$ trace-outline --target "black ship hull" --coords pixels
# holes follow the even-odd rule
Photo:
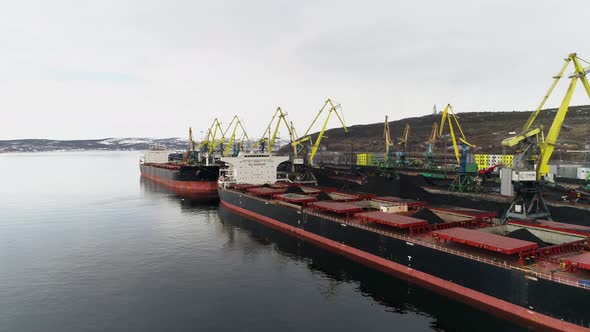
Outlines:
[[[514,320],[532,328],[549,328],[539,323],[545,318],[551,317],[585,327],[590,327],[590,313],[587,309],[589,290],[564,284],[541,278],[531,278],[522,271],[494,265],[409,242],[402,239],[386,236],[367,230],[339,223],[322,216],[307,213],[302,210],[277,204],[233,191],[219,188],[219,194],[222,204],[257,221],[264,220],[272,227],[283,228],[292,235],[301,237],[333,251],[337,251],[352,259],[392,274],[480,308]],[[383,267],[383,259],[393,263],[398,267],[389,270]],[[523,315],[515,316],[518,311],[525,311]],[[345,254],[347,250],[354,251],[356,254]],[[496,299],[501,301],[497,306],[493,304]],[[472,291],[477,294],[471,296],[467,294]],[[527,312],[531,314],[530,318],[526,318]],[[364,259],[364,255],[374,257]],[[332,242],[325,246],[324,241]]]
[[[219,173],[219,166],[203,166],[199,165],[195,166],[175,165],[163,164],[165,165],[140,164],[140,170],[142,177],[146,178],[167,187],[176,193],[183,196],[201,196],[206,197],[217,196],[217,180]]]

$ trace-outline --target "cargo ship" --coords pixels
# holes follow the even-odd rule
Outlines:
[[[590,290],[590,249],[588,245],[589,227],[540,220],[500,222],[496,213],[475,209],[450,206],[436,206],[424,201],[366,193],[340,192],[332,188],[307,186],[291,183],[286,179],[277,178],[276,167],[289,158],[260,153],[242,155],[221,159],[228,165],[220,170],[218,191],[221,204],[226,208],[255,222],[298,238],[355,261],[515,322],[534,330],[571,331],[590,330],[590,312],[587,307]]]
[[[216,164],[198,163],[191,164],[186,162],[186,157],[184,153],[176,153],[159,146],[154,146],[145,152],[144,156],[140,163],[140,168],[141,176],[149,180],[165,186],[180,196],[199,198],[198,197],[208,198],[217,196],[217,179],[219,175],[219,165]]]

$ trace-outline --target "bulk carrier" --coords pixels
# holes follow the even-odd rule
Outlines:
[[[219,165],[215,164],[201,163],[191,163],[186,161],[187,157],[184,153],[175,153],[160,146],[154,146],[145,152],[143,159],[140,162],[140,168],[141,176],[159,184],[163,185],[178,194],[187,197],[212,197],[217,196],[217,179],[219,175]]]
[[[243,153],[236,157],[221,158],[228,166],[221,169],[218,190],[220,201],[223,206],[256,222],[306,241],[355,261],[497,315],[517,322],[526,327],[538,330],[569,331],[590,330],[590,312],[587,307],[590,291],[590,249],[588,245],[589,227],[540,220],[527,222],[519,221],[499,222],[496,213],[450,206],[432,206],[426,202],[368,193],[343,193],[330,188],[299,185],[277,177],[277,167],[289,158],[263,153]]]

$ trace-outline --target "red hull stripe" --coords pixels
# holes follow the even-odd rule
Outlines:
[[[532,311],[516,305],[442,279],[354,248],[283,223],[273,219],[236,206],[221,200],[221,204],[236,212],[254,219],[272,228],[299,238],[303,239],[320,247],[344,256],[354,261],[408,281],[441,294],[515,322],[536,330],[553,331],[590,331],[589,329]]]
[[[145,173],[141,175],[153,181],[161,184],[173,189],[180,194],[217,194],[217,181],[176,181],[160,177],[150,175]]]

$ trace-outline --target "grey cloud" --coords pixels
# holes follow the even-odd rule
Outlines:
[[[378,122],[387,114],[393,119],[430,113],[433,104],[453,103],[458,111],[531,109],[538,103],[562,63],[561,59],[573,50],[590,59],[590,48],[583,44],[587,30],[583,21],[574,18],[590,9],[588,1],[553,2],[549,1],[372,1],[354,2],[332,1],[108,1],[85,2],[58,0],[49,2],[18,1],[5,4],[0,16],[4,28],[0,30],[0,104],[3,114],[9,114],[9,121],[0,121],[0,138],[30,137],[73,138],[131,136],[183,136],[189,124],[201,131],[217,116],[228,121],[235,113],[243,118],[251,136],[260,135],[277,105],[284,107],[302,133],[327,96],[342,102],[348,124]],[[71,77],[96,76],[97,80],[47,80],[47,73],[57,69]],[[549,104],[555,107],[561,100],[565,86],[560,85]],[[588,103],[588,99],[580,88],[572,103]],[[118,76],[134,78],[123,84],[107,81]]]

